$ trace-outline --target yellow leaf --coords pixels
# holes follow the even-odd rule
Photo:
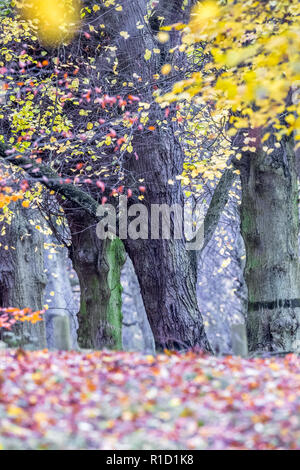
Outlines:
[[[291,125],[294,124],[294,123],[296,119],[294,115],[292,114],[290,114],[286,116],[285,119],[286,122]]]
[[[120,34],[124,39],[128,39],[130,36],[128,32],[126,31],[121,31]]]
[[[14,405],[10,405],[7,411],[7,415],[13,417],[17,417],[24,414],[24,413],[23,409]]]
[[[152,52],[148,49],[146,49],[144,56],[144,58],[146,61],[150,59],[152,54]]]
[[[166,75],[170,73],[172,69],[172,66],[169,64],[164,64],[161,69],[161,73],[164,75]]]

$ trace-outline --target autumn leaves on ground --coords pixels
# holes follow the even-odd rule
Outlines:
[[[300,3],[289,0],[204,0],[197,3],[191,0],[44,0],[20,1],[0,0],[0,417],[0,449],[300,449],[300,371],[299,155],[300,147]],[[186,249],[186,237],[176,237],[175,209],[191,202],[204,206],[203,247],[198,252]],[[126,198],[132,231],[109,221],[103,237],[99,235],[99,208],[111,206],[116,216],[121,198]],[[147,232],[152,223],[149,209],[160,205],[172,209],[173,229],[152,238]],[[124,321],[126,304],[122,297],[121,274],[126,257],[132,261],[132,282],[127,281],[127,295],[132,297],[130,321]],[[125,326],[130,340],[134,339],[133,328],[139,328],[144,346],[138,350],[122,340]],[[71,259],[78,289],[73,292],[65,252]],[[130,213],[136,202],[146,211],[145,218]],[[233,324],[240,326],[241,336],[235,337]],[[77,291],[78,307],[71,305]]]
[[[155,356],[124,352],[110,352],[106,351],[89,353],[40,351],[34,352],[12,350],[0,353],[0,445],[2,449],[258,449],[297,449],[300,445],[300,432],[298,418],[300,407],[300,365],[298,356],[291,354],[282,358],[258,359],[245,359],[230,357],[213,357],[191,352],[184,354],[166,352]]]

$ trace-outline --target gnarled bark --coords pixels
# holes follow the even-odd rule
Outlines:
[[[46,279],[44,272],[43,253],[43,249],[44,237],[34,226],[30,224],[29,220],[37,216],[31,208],[26,209],[18,202],[10,206],[14,213],[10,225],[5,224],[5,235],[0,237],[0,305],[4,307],[30,308],[34,311],[43,309],[43,298]],[[25,337],[26,335],[30,337],[30,341],[35,348],[42,349],[46,347],[45,321],[43,320],[34,324],[26,322],[18,322],[13,328],[15,333],[22,338],[22,344],[28,342]]]
[[[242,192],[241,217],[241,229],[246,249],[245,279],[248,287],[248,306],[247,327],[249,351],[265,350],[270,351],[298,351],[300,347],[300,290],[298,240],[299,221],[298,210],[298,193],[297,178],[293,145],[292,141],[284,140],[281,147],[268,156],[262,152],[258,152],[254,155],[245,155],[241,170]]]
[[[74,216],[69,222],[72,236],[71,257],[73,265],[78,277],[81,291],[80,310],[78,314],[78,342],[80,347],[96,349],[108,348],[113,349],[122,349],[122,327],[120,270],[125,260],[123,245],[119,239],[102,241],[97,237],[95,223],[92,219],[85,216],[75,225]]]
[[[210,350],[204,329],[203,321],[198,306],[196,294],[196,260],[192,261],[189,253],[185,250],[183,241],[159,240],[150,242],[143,240],[126,240],[125,245],[133,262],[141,288],[141,292],[148,318],[155,340],[156,348],[186,349],[198,346],[203,349]]]
[[[171,130],[158,136],[149,137],[147,142],[136,139],[134,145],[140,159],[132,165],[129,161],[127,165],[134,178],[138,179],[147,175],[148,186],[143,202],[147,208],[149,218],[148,223],[149,231],[147,240],[140,239],[136,240],[128,239],[123,242],[132,260],[141,287],[141,291],[147,315],[154,337],[157,348],[185,349],[197,346],[206,350],[210,350],[196,296],[197,268],[195,252],[186,250],[184,238],[176,239],[171,235],[170,239],[151,239],[151,209],[154,204],[166,204],[170,208],[177,203],[182,209],[184,205],[183,193],[180,182],[176,180],[175,176],[181,173],[184,155]],[[172,185],[167,184],[169,180],[174,181]]]

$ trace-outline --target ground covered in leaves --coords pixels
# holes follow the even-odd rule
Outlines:
[[[0,352],[0,449],[225,449],[300,449],[300,361],[296,355],[288,355],[282,358],[260,359],[245,359],[229,357],[210,357],[195,353],[146,356],[136,353],[103,351],[90,353],[41,351],[27,352],[10,350]]]

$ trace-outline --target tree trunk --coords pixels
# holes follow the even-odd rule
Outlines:
[[[83,348],[100,349],[106,348],[113,349],[122,349],[122,330],[121,297],[120,271],[125,259],[123,244],[119,239],[101,241],[96,235],[95,224],[85,216],[76,230],[74,224],[74,216],[70,222],[72,237],[71,258],[80,283],[81,294],[78,318],[79,325],[78,332],[78,345]]]
[[[154,337],[157,350],[165,348],[182,350],[198,346],[205,350],[210,350],[204,329],[202,318],[198,307],[195,287],[196,275],[196,261],[192,262],[188,253],[185,249],[182,241],[163,240],[151,241],[140,240],[136,241],[126,240],[126,246],[134,265],[141,288],[141,292],[148,318]]]
[[[131,174],[137,180],[147,175],[147,189],[143,203],[147,208],[149,217],[148,224],[148,239],[131,240],[129,236],[124,243],[133,263],[140,285],[146,311],[157,348],[185,349],[197,346],[206,350],[210,350],[196,296],[197,268],[196,252],[186,250],[184,238],[176,239],[171,235],[171,239],[151,239],[151,209],[154,204],[167,204],[169,208],[176,203],[183,209],[184,205],[183,194],[180,182],[176,181],[176,175],[181,174],[184,155],[180,146],[176,141],[173,131],[170,129],[153,136],[149,134],[147,140],[135,139],[134,146],[140,158],[132,164],[132,160],[127,163]],[[167,184],[171,179],[174,184]]]
[[[4,307],[30,308],[34,311],[43,309],[43,298],[46,279],[44,272],[43,253],[44,236],[28,221],[31,219],[36,219],[36,212],[29,208],[27,209],[23,208],[20,203],[15,203],[14,207],[10,206],[14,213],[10,225],[1,223],[2,230],[5,226],[5,234],[0,239],[1,244],[0,249],[0,305]],[[42,349],[46,347],[45,321],[43,320],[35,324],[18,322],[13,329],[16,334],[21,337],[21,344],[28,343],[26,336],[30,337],[30,342],[35,349]]]
[[[245,279],[248,287],[248,301],[247,334],[250,351],[264,350],[271,351],[298,351],[300,347],[300,294],[298,232],[299,225],[297,177],[295,163],[295,156],[292,142],[286,141],[269,156],[261,152],[243,157],[244,162],[241,167],[242,194],[241,215],[241,229],[246,249]]]
[[[44,251],[44,258],[45,272],[47,276],[47,284],[45,289],[44,302],[49,306],[46,312],[46,332],[48,348],[59,349],[75,349],[78,347],[77,342],[77,330],[78,326],[77,315],[78,308],[74,299],[68,269],[70,262],[68,255],[68,251],[65,247],[59,246],[57,241],[53,235],[49,235],[44,239],[48,245]],[[64,325],[63,330],[57,334],[57,325]],[[51,297],[51,292],[55,292],[55,296]]]

